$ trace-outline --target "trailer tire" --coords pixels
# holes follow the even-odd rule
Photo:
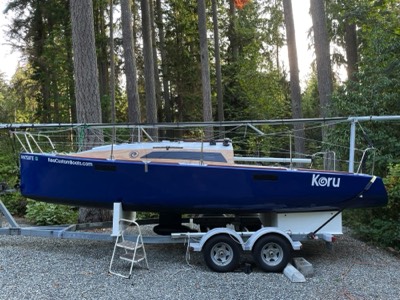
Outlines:
[[[253,248],[253,257],[258,266],[264,271],[269,272],[281,272],[287,265],[291,259],[291,250],[290,245],[286,238],[276,235],[265,235],[260,238],[256,243]]]
[[[218,235],[212,237],[207,241],[202,250],[204,257],[205,262],[208,267],[212,270],[216,272],[229,272],[233,271],[238,267],[240,259],[240,255],[241,251],[238,241],[232,237],[227,235]]]

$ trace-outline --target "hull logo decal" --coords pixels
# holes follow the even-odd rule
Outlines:
[[[330,177],[321,176],[320,174],[313,174],[311,184],[311,186],[320,187],[333,187],[337,188],[340,187],[340,178]]]
[[[93,162],[77,161],[69,159],[53,158],[48,158],[48,162],[50,163],[61,164],[71,165],[78,166],[91,167],[93,166]]]

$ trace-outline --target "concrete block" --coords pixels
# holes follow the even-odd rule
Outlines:
[[[301,257],[295,257],[297,258],[293,258],[293,262],[296,269],[300,271],[305,277],[310,277],[314,275],[314,270],[312,264],[305,259]]]
[[[292,282],[297,283],[306,282],[306,280],[303,274],[300,273],[294,266],[289,263],[284,270],[284,275]]]

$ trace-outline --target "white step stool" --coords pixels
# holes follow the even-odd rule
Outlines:
[[[148,265],[147,258],[140,227],[136,221],[132,220],[124,219],[119,219],[119,225],[120,231],[117,235],[112,256],[110,263],[109,269],[109,273],[126,278],[130,278],[132,274],[133,266],[134,264],[138,264],[148,269],[149,269]],[[128,275],[124,275],[120,273],[113,271],[112,268],[116,257],[119,257],[119,259],[124,260],[130,262],[130,269]],[[130,227],[136,234],[136,237],[135,241],[127,240],[126,241],[127,231]]]

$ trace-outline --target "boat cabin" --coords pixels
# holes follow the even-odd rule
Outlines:
[[[110,159],[111,157],[116,160],[130,161],[157,162],[163,162],[185,164],[215,164],[217,165],[234,164],[234,154],[232,144],[228,139],[220,141],[197,142],[171,141],[137,143],[127,143],[115,145],[108,145],[96,147],[86,151],[68,154],[69,156],[104,159]]]

